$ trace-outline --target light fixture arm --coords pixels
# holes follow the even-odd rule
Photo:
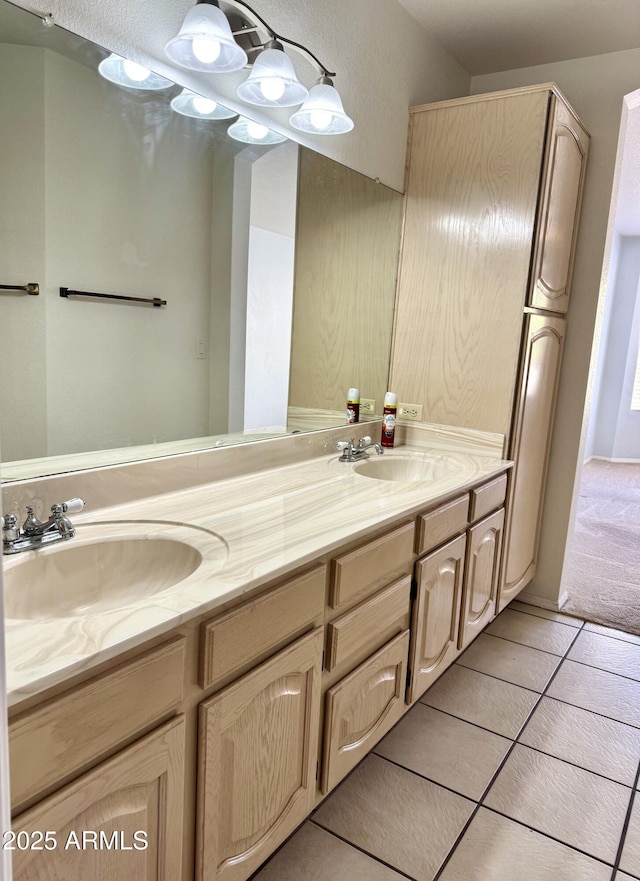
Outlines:
[[[311,59],[323,76],[332,77],[336,76],[336,72],[330,72],[312,52],[304,46],[274,31],[268,23],[248,4],[242,0],[224,0],[225,4],[230,6],[247,10],[250,14],[262,27],[270,36],[272,40],[278,41],[286,44],[296,49]],[[219,6],[219,0],[198,0],[198,3],[207,3],[211,5]],[[234,36],[241,32],[235,32]],[[265,48],[256,46],[255,48]]]

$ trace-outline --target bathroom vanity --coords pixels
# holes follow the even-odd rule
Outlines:
[[[99,860],[101,879],[247,879],[394,724],[495,615],[509,462],[500,459],[499,444],[475,432],[415,431],[412,443],[358,465],[338,463],[336,452],[167,495],[133,501],[77,517],[77,537],[50,556],[93,545],[166,541],[190,544],[203,559],[191,574],[172,587],[115,609],[98,591],[81,597],[85,611],[44,620],[8,619],[11,781],[14,830],[31,843],[47,832],[41,848],[14,851],[16,878],[91,877]],[[7,565],[7,602],[11,609],[11,570]],[[386,461],[386,477],[371,476]],[[285,446],[292,438],[264,443]]]

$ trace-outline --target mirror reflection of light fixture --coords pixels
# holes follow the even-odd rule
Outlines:
[[[181,93],[173,98],[170,103],[171,108],[175,111],[185,116],[202,119],[230,119],[236,116],[236,112],[230,110],[212,99],[206,97],[198,94],[184,87]]]
[[[345,114],[340,96],[329,77],[324,76],[319,79],[317,84],[312,87],[307,98],[300,109],[290,116],[290,124],[295,128],[303,132],[319,134],[334,134],[345,133],[354,129],[354,122]]]
[[[139,64],[113,53],[106,58],[102,60],[98,66],[99,73],[106,79],[118,85],[141,90],[162,90],[174,86],[173,82],[151,71]]]
[[[187,12],[182,26],[177,36],[170,40],[165,47],[165,53],[170,60],[184,68],[207,72],[232,72],[243,68],[247,63],[247,53],[236,43],[226,16],[218,6],[216,0],[198,0],[197,4]]]
[[[285,53],[282,44],[276,40],[270,40],[258,56],[246,81],[238,86],[237,95],[243,100],[254,105],[287,107],[299,104],[308,97],[308,89],[298,81],[292,62]]]
[[[227,131],[228,135],[235,140],[250,144],[269,145],[281,143],[287,140],[286,136],[280,134],[259,123],[242,116],[230,126]]]

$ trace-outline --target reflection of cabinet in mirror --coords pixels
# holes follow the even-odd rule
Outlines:
[[[412,111],[403,246],[401,255],[391,383],[403,399],[423,404],[425,420],[495,432],[505,436],[505,455],[517,461],[510,482],[505,533],[505,563],[501,577],[507,579],[499,604],[502,609],[535,575],[539,529],[574,250],[589,136],[557,87],[547,84],[418,107]],[[545,319],[543,310],[556,313]]]

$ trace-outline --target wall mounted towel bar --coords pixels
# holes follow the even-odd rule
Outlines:
[[[167,301],[156,297],[152,298],[148,298],[114,294],[109,294],[74,290],[64,287],[60,287],[60,296],[67,298],[76,296],[81,297],[95,298],[124,301],[128,301],[149,304],[155,307],[160,307],[166,305]]]
[[[39,283],[28,283],[24,285],[0,285],[0,291],[24,291],[30,295],[39,295]]]

